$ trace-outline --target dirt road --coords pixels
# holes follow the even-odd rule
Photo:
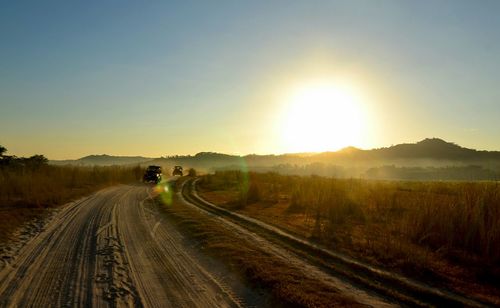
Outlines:
[[[19,253],[0,273],[0,306],[69,307],[77,306],[114,307],[130,306],[141,307],[237,307],[242,305],[234,291],[221,283],[217,276],[201,264],[186,244],[181,235],[152,208],[147,205],[150,188],[142,185],[132,186],[123,185],[106,189],[65,207],[54,217],[41,233],[26,244]]]
[[[207,257],[194,247],[189,236],[185,238],[152,198],[150,185],[121,185],[102,190],[86,198],[65,206],[49,220],[43,231],[27,242],[0,272],[0,307],[125,307],[232,307],[269,305],[266,295],[245,286],[241,278],[216,262],[207,262]],[[193,188],[193,182],[189,181],[173,197],[173,202],[181,206],[190,207],[214,219],[217,226],[226,230],[244,242],[264,248],[269,255],[292,266],[303,275],[319,280],[327,286],[353,298],[361,305],[375,307],[392,307],[406,301],[394,295],[402,288],[402,282],[395,283],[383,275],[374,275],[372,270],[355,267],[345,260],[341,265],[334,257],[317,252],[338,269],[332,272],[323,265],[318,266],[301,253],[301,243],[296,239],[293,246],[286,243],[291,240],[272,227],[236,214],[221,212],[199,198]],[[380,287],[373,289],[373,284],[353,283],[347,281],[361,282],[343,272],[369,272],[373,281],[384,282],[392,291],[392,297]],[[429,299],[432,306],[438,303],[460,303],[464,306],[483,306],[477,303],[460,298],[450,298],[444,294],[434,295]],[[420,300],[429,297],[421,292],[417,294],[413,290],[404,296],[416,298],[412,305],[426,304]]]

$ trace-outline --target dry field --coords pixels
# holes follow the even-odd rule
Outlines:
[[[200,184],[200,194],[209,201],[277,226],[351,256],[423,281],[427,283],[443,286],[496,302],[495,294],[499,294],[500,268],[500,186],[495,182],[419,182],[373,181],[354,179],[337,179],[317,177],[286,176],[273,173],[246,173],[227,171],[204,176]]]
[[[13,230],[21,224],[44,214],[45,209],[66,203],[80,197],[85,196],[104,187],[120,183],[129,183],[141,178],[143,170],[138,167],[87,167],[43,165],[35,168],[4,166],[0,168],[0,222],[0,242],[5,240]]]
[[[196,242],[196,246],[208,255],[222,262],[229,267],[231,272],[235,272],[247,283],[264,294],[269,293],[270,297],[267,303],[262,303],[263,307],[364,307],[368,306],[360,303],[360,295],[350,294],[340,291],[336,285],[332,285],[331,281],[318,278],[317,274],[313,269],[304,275],[304,268],[311,268],[303,264],[298,265],[290,255],[275,252],[282,250],[258,236],[233,224],[229,224],[219,217],[207,214],[184,201],[167,204],[163,203],[162,209],[168,218],[185,237]],[[176,190],[180,190],[185,179],[181,179],[177,184]]]

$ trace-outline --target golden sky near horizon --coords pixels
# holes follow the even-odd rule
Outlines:
[[[494,2],[480,6],[462,1],[437,3],[430,1],[414,3],[335,1],[294,3],[274,2],[228,2],[216,6],[212,4],[124,3],[119,9],[110,3],[84,2],[75,4],[5,3],[0,8],[0,30],[4,43],[0,51],[0,142],[12,155],[25,156],[42,153],[51,159],[73,159],[92,154],[159,156],[209,151],[233,154],[333,151],[350,145],[367,149],[437,137],[469,148],[499,150],[500,110],[498,84],[500,73],[500,22],[496,15],[500,5]]]

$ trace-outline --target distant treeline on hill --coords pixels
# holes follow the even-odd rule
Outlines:
[[[233,155],[211,152],[202,152],[195,155],[173,156],[166,156],[158,158],[150,158],[138,156],[132,157],[126,157],[102,155],[93,155],[70,161],[50,161],[54,164],[101,165],[127,165],[136,164],[146,165],[151,164],[165,166],[169,168],[175,165],[180,165],[206,172],[223,169],[244,169],[258,171],[270,171],[291,174],[307,175],[312,174],[340,177],[362,177],[378,179],[401,179],[422,180],[426,179],[449,180],[496,180],[500,171],[500,151],[479,151],[462,147],[458,145],[436,138],[430,138],[411,144],[401,144],[379,149],[365,150],[350,147],[334,152],[269,155],[258,155],[254,154],[243,156]]]
[[[45,156],[41,155],[34,155],[28,158],[24,157],[19,157],[8,155],[4,155],[7,151],[6,147],[0,146],[0,167],[25,167],[36,168],[48,164],[48,160]]]
[[[482,180],[495,181],[500,180],[500,169],[494,170],[475,165],[461,166],[433,167],[399,167],[392,165],[386,165],[378,167],[367,168],[363,167],[346,167],[335,165],[319,163],[304,165],[294,165],[286,164],[269,167],[251,167],[246,170],[257,172],[272,172],[287,175],[298,175],[302,176],[313,175],[341,178],[359,178],[389,180],[413,180],[426,181],[433,180],[444,181],[448,180],[471,181],[477,181]],[[245,169],[237,165],[234,165],[215,169],[217,171],[240,170]]]
[[[500,180],[500,171],[487,169],[481,166],[473,165],[465,166],[433,167],[398,167],[391,165],[393,166],[387,166],[372,168],[366,171],[366,178],[379,179],[419,180],[451,180],[470,181],[487,180],[496,181]]]

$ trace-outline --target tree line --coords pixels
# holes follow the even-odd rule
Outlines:
[[[0,167],[20,168],[24,167],[33,168],[38,168],[48,164],[48,159],[43,155],[38,154],[28,157],[18,157],[14,155],[6,155],[7,151],[5,147],[0,145]]]

